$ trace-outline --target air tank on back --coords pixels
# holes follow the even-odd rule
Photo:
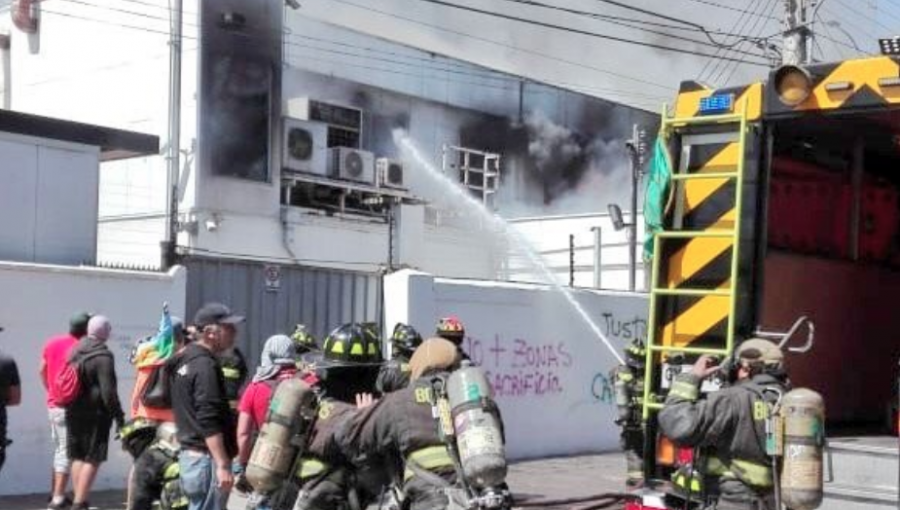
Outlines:
[[[462,367],[451,374],[447,383],[447,391],[451,407],[458,448],[464,475],[469,484],[480,489],[497,487],[504,483],[507,472],[503,433],[499,412],[492,397],[491,388],[482,369],[464,362]]]
[[[267,417],[252,451],[246,471],[247,480],[259,494],[267,494],[277,489],[288,477],[297,454],[297,448],[292,441],[293,437],[302,427],[302,421],[313,415],[316,407],[315,394],[310,386],[297,377],[279,382],[271,400]]]

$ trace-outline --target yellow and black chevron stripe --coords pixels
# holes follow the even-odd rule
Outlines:
[[[731,288],[731,269],[733,249],[733,237],[699,237],[686,239],[670,239],[665,242],[660,286],[669,289],[727,290]],[[721,348],[726,345],[728,320],[731,312],[731,300],[724,296],[662,296],[660,328],[662,332],[660,343],[664,346]],[[684,180],[677,184],[676,191],[681,197],[681,221],[683,230],[692,231],[718,230],[724,232],[735,228],[737,183],[735,179],[721,178]],[[690,146],[688,173],[716,172],[736,172],[741,155],[738,141]]]
[[[693,118],[699,116],[701,99],[718,94],[734,94],[734,114],[742,114],[746,104],[748,122],[760,119],[762,114],[763,94],[763,83],[756,83],[746,86],[721,89],[712,89],[693,81],[681,82],[680,90],[676,99],[674,117],[679,118]]]
[[[900,105],[900,61],[891,57],[874,57],[827,64],[820,64],[805,67],[813,80],[813,88],[808,98],[802,103],[794,107],[785,106],[778,98],[774,84],[775,72],[770,74],[766,100],[765,115],[779,117],[784,115],[815,111],[839,111],[843,113],[849,111],[875,109]]]

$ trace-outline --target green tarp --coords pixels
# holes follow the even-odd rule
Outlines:
[[[672,168],[671,159],[669,155],[665,137],[660,133],[656,140],[651,161],[649,166],[647,182],[645,192],[644,216],[645,224],[645,236],[643,254],[646,261],[652,260],[654,247],[653,242],[653,234],[662,230],[665,215],[665,211],[669,198],[669,188],[671,184]]]

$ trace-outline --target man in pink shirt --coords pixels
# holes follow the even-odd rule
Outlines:
[[[67,454],[67,431],[65,419],[65,409],[58,405],[56,391],[53,383],[59,373],[65,366],[71,351],[77,344],[82,337],[86,335],[90,314],[81,312],[75,315],[70,319],[69,333],[51,338],[47,341],[43,350],[40,371],[40,378],[47,392],[47,404],[50,424],[51,436],[54,446],[53,472],[52,483],[52,498],[47,510],[60,510],[69,506],[71,502],[66,499],[65,493],[68,482],[71,463]]]

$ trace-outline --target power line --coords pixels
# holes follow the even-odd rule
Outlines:
[[[749,7],[742,9],[732,6],[723,4],[709,0],[685,0],[697,3],[711,6],[730,11],[742,13],[746,13],[752,8]],[[760,13],[753,15],[755,16],[767,18],[776,21],[780,21],[779,18],[772,16]]]
[[[349,0],[331,0],[334,2],[352,6],[364,10],[438,30],[509,49],[515,51],[540,57],[549,60],[577,67],[655,87],[671,92],[671,87],[665,86],[657,82],[631,76],[581,62],[529,49],[464,32],[390,12],[355,3]]]
[[[642,31],[648,33],[659,35],[672,39],[714,48],[720,48],[727,45],[714,39],[713,34],[729,36],[734,35],[708,30],[701,25],[692,23],[687,26],[679,26],[652,22],[639,19],[614,16],[551,5],[535,0],[503,0],[503,1],[558,11],[585,17],[610,24]],[[680,30],[703,34],[707,37],[708,41],[699,40],[666,32],[643,27],[638,25],[645,25],[666,28],[670,30]],[[758,53],[744,52],[747,56],[758,56]],[[745,41],[739,40],[729,46],[735,46]]]
[[[430,65],[424,67],[429,70],[472,77],[504,83],[504,85],[491,85],[486,83],[458,80],[450,80],[444,76],[444,82],[506,90],[518,86],[519,78],[512,75],[488,70],[483,73],[450,69]],[[665,101],[663,97],[603,88],[559,82],[548,84],[558,87],[576,88],[587,91],[592,90],[608,95],[621,97],[634,102],[650,99]],[[324,48],[284,41],[284,45],[347,56],[363,58],[422,69],[422,65]],[[151,33],[168,35],[170,33],[110,21],[45,10],[46,13],[72,18],[140,30]],[[66,0],[72,3],[118,12],[155,20],[164,20],[151,15],[87,3],[81,0]],[[434,76],[426,76],[377,67],[357,64],[346,64],[354,67],[425,79],[438,79]],[[328,40],[289,34],[285,34],[290,37],[308,38],[334,44],[344,44]],[[402,54],[402,58],[411,58],[433,64],[432,60]],[[381,50],[345,44],[347,46],[380,53]],[[127,67],[124,63],[106,67],[116,68]],[[39,84],[65,80],[47,80]],[[325,59],[314,59],[324,62],[330,62]],[[197,25],[186,22],[191,27]]]
[[[386,59],[381,59],[363,54],[342,51],[304,44],[294,43],[286,43],[288,46],[341,55],[390,62],[405,66],[413,67],[417,69],[422,69],[422,65],[407,62],[403,62]],[[553,86],[567,88],[579,88],[585,90],[592,90],[606,92],[615,95],[641,97],[649,99],[655,99],[666,100],[661,96],[656,96],[607,88],[589,86],[556,81],[549,83]],[[508,86],[518,86],[522,78],[509,75],[504,75],[496,74],[492,76],[483,74],[467,73],[450,69],[440,68],[425,66],[426,69],[438,72],[445,72],[501,81],[505,82]],[[471,82],[463,82],[467,85]],[[500,88],[509,88],[505,86]]]
[[[655,49],[665,51],[696,56],[711,57],[714,55],[696,51],[640,41],[562,26],[531,19],[465,6],[441,0],[418,0],[420,1],[489,16],[505,19],[575,34]],[[722,57],[725,59],[734,62],[744,63],[752,65],[766,66],[768,64],[730,57]]]
[[[752,33],[755,27],[761,22],[763,22],[756,33],[757,37],[761,36],[766,27],[766,21],[760,17],[756,18],[757,23],[750,29],[749,33]],[[723,82],[725,84],[729,83],[738,69],[738,65],[734,64],[730,72]],[[779,0],[770,0],[766,7],[764,8],[762,12],[765,12],[772,8]]]
[[[594,0],[596,1],[647,15],[690,26],[698,27],[703,29],[703,27],[694,22],[662,14],[658,12],[637,7],[615,0]]]
[[[838,4],[842,6],[847,10],[853,13],[859,17],[880,27],[887,31],[887,33],[893,33],[894,29],[882,23],[874,16],[867,16],[862,13],[860,9],[849,6],[842,0],[835,0]],[[869,33],[871,30],[864,29],[861,33]],[[846,19],[846,16],[837,16],[838,19]],[[829,10],[832,8],[829,5]]]
[[[700,78],[702,81],[705,74],[707,80],[711,80],[714,75],[724,63],[719,58],[720,55],[727,55],[727,50],[723,50],[721,53],[717,50],[715,59],[710,60],[706,63],[712,67],[703,66],[704,68],[700,74]],[[749,6],[747,11],[743,11],[734,24],[731,30],[741,34],[752,18],[752,15],[749,11]]]

